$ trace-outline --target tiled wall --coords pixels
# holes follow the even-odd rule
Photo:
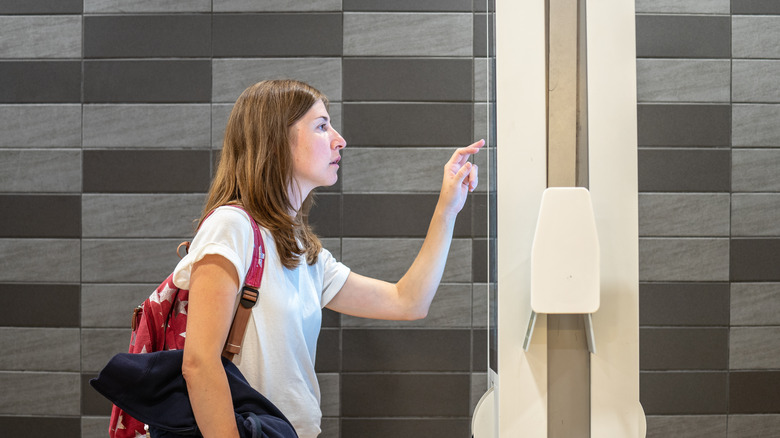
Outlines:
[[[114,353],[127,350],[130,311],[176,266],[175,246],[191,234],[209,183],[231,105],[245,87],[264,78],[287,76],[308,81],[330,96],[333,119],[348,141],[339,184],[322,191],[312,219],[326,246],[357,272],[389,280],[400,278],[422,243],[437,197],[443,166],[455,147],[485,136],[485,9],[483,0],[370,1],[364,0],[170,0],[29,0],[0,2],[0,310],[0,429],[3,435],[105,437],[110,406],[87,383]],[[459,218],[443,282],[427,320],[408,323],[376,322],[326,313],[316,364],[323,392],[323,437],[468,437],[473,400],[485,391],[485,258],[485,187],[471,198]]]
[[[776,436],[780,433],[780,239],[780,46],[780,3],[773,0],[636,0],[639,119],[641,398],[648,417],[648,437],[721,438]]]
[[[19,436],[105,436],[108,406],[86,383],[114,352],[127,348],[129,312],[175,265],[174,245],[190,235],[205,192],[231,103],[245,86],[265,77],[292,76],[311,82],[330,96],[332,116],[348,141],[340,183],[322,192],[313,219],[327,246],[358,272],[391,280],[399,277],[420,245],[436,199],[442,165],[455,146],[486,136],[485,14],[482,0],[381,1],[377,0],[262,1],[236,0],[32,0],[0,3],[0,281],[0,429]],[[642,399],[652,437],[754,437],[780,430],[780,268],[780,90],[780,6],[773,0],[636,0],[639,98]],[[427,320],[409,323],[376,322],[326,313],[317,364],[323,389],[324,437],[468,436],[470,408],[485,389],[486,197],[483,187],[469,202],[459,219],[444,281]]]

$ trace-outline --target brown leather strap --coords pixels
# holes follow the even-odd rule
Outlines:
[[[222,354],[222,356],[232,361],[236,354],[240,353],[243,339],[252,309],[256,302],[258,297],[258,290],[249,286],[244,286],[241,299],[229,332]]]

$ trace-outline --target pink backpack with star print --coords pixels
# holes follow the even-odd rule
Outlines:
[[[129,348],[129,353],[145,353],[157,351],[183,349],[186,333],[188,297],[190,291],[177,288],[173,283],[173,273],[155,289],[143,303],[134,310],[131,323],[132,330]],[[249,214],[254,234],[254,247],[252,261],[242,291],[242,296],[229,332],[222,355],[231,361],[240,351],[242,342],[251,311],[257,299],[264,266],[264,243],[259,227]],[[112,411],[109,428],[110,438],[133,438],[146,436],[145,425],[114,405]],[[189,242],[183,242],[177,249],[177,255],[182,247],[189,248]],[[242,206],[236,205],[231,206],[245,211]]]

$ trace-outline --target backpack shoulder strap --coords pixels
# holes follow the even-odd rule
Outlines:
[[[254,234],[254,247],[253,254],[249,269],[243,286],[241,292],[242,295],[223,350],[222,356],[232,361],[233,357],[240,352],[245,332],[252,309],[256,303],[264,269],[265,253],[264,241],[259,226],[251,215],[241,205],[231,205],[246,212],[250,219]]]

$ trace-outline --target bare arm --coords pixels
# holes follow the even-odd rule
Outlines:
[[[193,265],[190,284],[186,339],[182,369],[196,421],[204,437],[239,437],[234,415],[232,399],[227,380],[221,361],[221,354],[233,316],[238,287],[238,277],[234,267],[226,258],[216,255],[209,255]]]
[[[408,271],[395,284],[367,277],[354,273],[350,273],[344,286],[327,306],[331,310],[367,318],[404,320],[424,318],[441,280],[452,238],[453,229],[456,217],[464,205],[468,193],[476,188],[478,181],[478,168],[467,160],[485,144],[481,140],[471,145],[457,150],[445,166],[441,192],[422,247]]]

